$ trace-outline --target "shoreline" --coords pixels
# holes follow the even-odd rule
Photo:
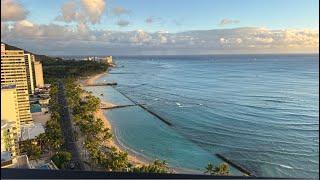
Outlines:
[[[90,85],[94,84],[97,79],[106,74],[107,74],[107,72],[103,72],[95,75],[90,76],[87,78],[82,82],[80,84],[84,86]]]
[[[116,135],[113,130],[110,122],[104,113],[104,110],[103,110],[99,108],[93,115],[94,115],[94,117],[98,119],[99,118],[103,121],[104,125],[104,127],[110,129],[111,132],[113,137],[112,138],[112,139],[105,144],[108,146],[114,146],[119,151],[124,152],[124,151],[128,153],[128,161],[133,164],[138,166],[150,164],[151,162],[145,158],[135,154],[130,151],[127,150],[127,148],[122,146],[118,141]],[[107,72],[103,72],[92,76],[90,76],[86,79],[84,81],[80,82],[81,87],[84,87],[88,85],[94,84],[97,79],[106,74],[107,74]],[[101,100],[100,96],[99,98],[101,102],[101,104],[112,107],[115,104]]]
[[[101,118],[104,124],[104,127],[110,129],[110,130],[112,134],[112,139],[105,144],[108,146],[112,146],[116,147],[118,151],[125,152],[129,153],[128,154],[128,161],[134,165],[138,166],[147,165],[152,163],[154,162],[150,160],[142,155],[140,155],[134,152],[120,143],[112,127],[111,123],[108,119],[106,115],[104,114],[104,110],[99,108],[99,109],[93,114],[96,119]],[[196,170],[180,168],[178,167],[172,167],[168,166],[170,174],[171,173],[175,173],[194,174],[202,174]],[[94,84],[97,79],[106,74],[107,74],[107,72],[103,72],[95,75],[90,76],[86,79],[79,83],[82,87],[92,84]],[[101,103],[105,106],[109,106],[110,107],[115,106],[114,104],[101,100],[101,98],[97,96],[94,96],[99,98]]]

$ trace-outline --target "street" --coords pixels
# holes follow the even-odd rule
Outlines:
[[[64,88],[64,84],[61,82],[59,82],[58,95],[58,101],[63,107],[60,112],[61,117],[61,121],[60,122],[66,150],[72,154],[72,158],[71,162],[68,167],[69,169],[78,170],[85,170],[83,163],[81,160],[79,150],[76,145],[76,141],[74,133],[72,127],[71,116],[70,111],[68,107],[67,102],[65,95]]]

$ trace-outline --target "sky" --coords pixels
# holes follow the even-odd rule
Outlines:
[[[54,55],[146,55],[207,54],[262,53],[318,53],[319,43],[319,2],[314,0],[202,0],[45,0],[1,0],[1,41],[43,54]]]

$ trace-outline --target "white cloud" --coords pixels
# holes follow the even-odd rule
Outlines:
[[[80,15],[78,11],[78,6],[76,1],[74,0],[69,0],[62,5],[61,10],[61,15],[56,18],[56,20],[58,20],[68,22],[77,21],[80,17]]]
[[[103,0],[81,0],[81,3],[85,13],[88,17],[90,22],[93,24],[99,23],[102,16],[105,11],[106,5],[105,1]]]
[[[131,23],[129,21],[125,20],[119,20],[117,23],[117,25],[121,27],[125,27],[129,25]]]
[[[1,0],[1,21],[17,21],[24,20],[26,17],[28,13],[28,11],[20,4],[17,1],[13,0]]]
[[[112,14],[118,16],[125,14],[129,14],[132,12],[128,10],[123,7],[119,6],[112,9]]]
[[[31,47],[39,47],[38,51],[43,50],[43,47],[50,48],[47,53],[54,52],[58,53],[72,51],[73,54],[85,53],[82,48],[86,47],[91,51],[103,54],[107,48],[111,53],[114,52],[128,54],[126,53],[138,54],[165,50],[180,54],[194,54],[216,52],[226,53],[230,52],[249,53],[254,53],[272,52],[276,53],[289,52],[318,52],[319,44],[319,31],[310,29],[302,30],[291,29],[283,30],[271,30],[259,28],[243,28],[191,31],[176,33],[171,33],[163,31],[152,33],[146,32],[142,30],[132,31],[91,30],[86,23],[78,23],[77,27],[57,25],[53,24],[45,25],[40,25],[27,21],[19,21],[13,24],[13,28],[9,29],[9,23],[1,23],[1,37],[4,42],[14,42],[19,40],[19,43],[26,44]],[[53,44],[59,44],[59,46],[48,46],[48,40]],[[123,21],[124,26],[129,22]]]
[[[61,21],[68,22],[87,23],[95,24],[100,23],[100,21],[104,13],[106,8],[106,4],[104,0],[80,0],[82,1],[76,0],[70,0],[68,1],[62,5],[61,10],[61,14],[55,18],[57,19],[55,20]]]
[[[229,25],[232,24],[236,24],[240,22],[239,20],[226,19],[222,19],[219,24],[221,26]]]
[[[16,23],[20,25],[20,26],[27,27],[32,27],[35,25],[33,23],[27,20],[23,20]]]

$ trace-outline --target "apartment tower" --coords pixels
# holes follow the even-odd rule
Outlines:
[[[1,152],[6,151],[10,151],[13,156],[16,156],[18,152],[18,143],[20,135],[21,130],[20,125],[20,118],[19,114],[18,101],[16,87],[15,85],[7,85],[5,86],[1,86]]]
[[[42,63],[39,61],[34,61],[34,71],[35,77],[36,87],[39,88],[44,87],[44,81],[43,76]]]
[[[6,50],[4,44],[1,44],[1,86],[10,85],[15,85],[16,87],[17,99],[17,103],[19,111],[19,118],[21,123],[28,123],[32,122],[32,116],[31,118],[30,108],[28,88],[28,83],[27,78],[25,58],[24,51],[22,50]],[[6,106],[3,107],[6,108]]]
[[[32,67],[34,60],[34,55],[27,53],[24,54],[25,58],[26,73],[27,77],[28,89],[29,94],[34,94],[34,83],[35,85],[33,74],[33,67]]]

